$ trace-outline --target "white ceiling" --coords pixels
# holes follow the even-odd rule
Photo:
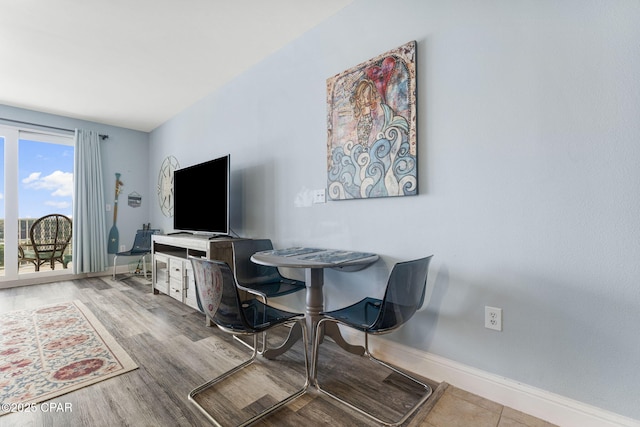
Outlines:
[[[354,0],[0,0],[0,104],[66,116],[144,131],[149,131],[309,30]]]

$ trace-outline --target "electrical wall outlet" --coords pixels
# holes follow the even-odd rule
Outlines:
[[[485,328],[491,329],[499,331],[502,331],[502,309],[493,307],[485,306]]]
[[[314,191],[313,192],[313,203],[316,204],[322,203],[326,203],[325,189],[319,189]]]

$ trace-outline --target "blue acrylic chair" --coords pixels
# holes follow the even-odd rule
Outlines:
[[[415,411],[421,405],[428,399],[432,392],[431,387],[414,377],[396,367],[373,356],[369,349],[367,336],[384,334],[394,331],[409,320],[422,305],[424,301],[428,269],[432,256],[411,261],[397,263],[392,270],[389,277],[383,300],[368,297],[350,306],[340,309],[321,313],[324,317],[316,325],[316,339],[313,345],[312,366],[313,380],[317,390],[339,401],[360,413],[384,425],[399,425],[408,419]],[[320,386],[317,376],[317,367],[319,350],[322,334],[322,327],[325,322],[332,322],[364,332],[365,342],[365,354],[370,360],[386,367],[415,383],[424,389],[422,396],[400,419],[395,421],[383,420]]]
[[[147,278],[146,257],[151,251],[152,235],[161,233],[159,229],[153,229],[145,228],[137,231],[134,240],[132,248],[126,251],[119,252],[115,254],[113,262],[113,272],[112,274],[114,281],[116,277],[117,256],[134,256],[138,257],[138,262],[136,270],[136,273],[142,271],[146,279]]]
[[[239,425],[243,426],[253,423],[305,393],[309,385],[309,371],[307,349],[308,336],[303,314],[287,312],[270,307],[255,299],[242,302],[240,298],[236,281],[228,264],[223,262],[193,257],[189,257],[192,264],[196,288],[197,303],[201,311],[209,317],[222,331],[237,335],[253,335],[253,351],[250,359],[196,388],[189,393],[188,398],[210,421],[220,427],[220,423],[194,398],[199,394],[228,378],[254,362],[258,354],[257,350],[257,336],[263,332],[287,322],[298,321],[303,331],[303,335],[305,366],[305,382],[301,388],[273,405],[261,411]]]
[[[286,278],[281,275],[277,267],[267,266],[257,264],[251,261],[251,256],[257,252],[271,250],[274,248],[270,239],[247,239],[245,240],[238,240],[233,242],[234,271],[236,280],[240,289],[253,295],[260,299],[262,303],[268,304],[268,299],[288,295],[300,291],[305,290],[305,282]],[[263,353],[267,348],[267,338],[265,333],[262,337],[262,349],[258,352]],[[245,344],[244,341],[239,341]]]

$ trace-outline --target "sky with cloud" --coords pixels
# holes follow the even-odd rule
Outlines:
[[[19,203],[19,218],[36,218],[53,213],[60,213],[72,217],[73,171],[73,147],[58,144],[28,141],[21,140],[19,146],[19,187],[18,191]],[[0,199],[0,215],[4,218],[4,203],[1,203],[4,198],[4,183],[2,181]],[[0,180],[4,181],[4,177],[0,175]]]

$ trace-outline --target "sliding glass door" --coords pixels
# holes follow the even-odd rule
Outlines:
[[[0,140],[2,144],[0,164],[0,222],[2,226],[2,240],[0,244],[2,251],[0,274],[4,280],[16,279],[28,275],[46,275],[72,272],[68,263],[72,262],[72,248],[70,243],[58,261],[54,261],[53,265],[45,258],[51,255],[35,249],[39,248],[47,250],[30,239],[30,230],[39,218],[52,214],[60,214],[72,219],[73,187],[73,160],[74,154],[73,137],[18,129],[0,126]],[[51,230],[45,227],[40,233],[47,233]]]
[[[2,132],[0,132],[0,168],[2,168],[0,175],[0,276],[4,276],[5,270],[5,263],[4,259],[5,255],[5,213],[4,168],[4,156],[5,138]],[[0,131],[2,131],[1,127]]]

